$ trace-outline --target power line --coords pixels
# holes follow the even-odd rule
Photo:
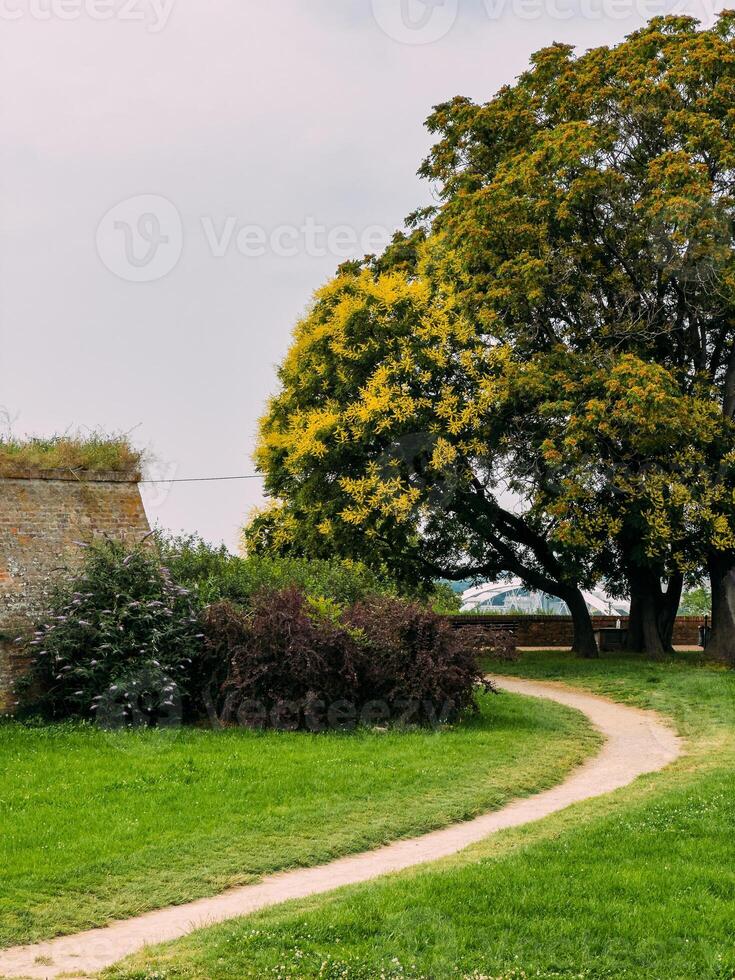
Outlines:
[[[243,480],[264,479],[264,475],[258,474],[251,474],[249,475],[197,478],[179,478],[151,480],[140,480],[139,483],[144,484],[160,484],[183,483],[210,482],[235,481]]]

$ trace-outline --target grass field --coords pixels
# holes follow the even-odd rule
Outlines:
[[[192,978],[214,980],[253,978],[433,978],[559,978],[661,980],[731,980],[735,975],[735,673],[699,666],[684,655],[668,662],[647,663],[630,659],[576,660],[569,655],[528,654],[507,672],[528,677],[558,679],[637,705],[654,708],[673,718],[688,745],[684,756],[663,773],[648,776],[609,796],[581,804],[536,824],[503,833],[440,864],[275,909],[197,933],[152,953],[142,954],[108,973],[119,980]]]
[[[380,732],[320,735],[194,730],[107,733],[93,726],[28,727],[12,723],[0,726],[0,947],[74,931],[158,907],[216,893],[275,869],[312,864],[459,820],[551,784],[595,749],[599,740],[582,715],[531,699],[483,696],[480,714],[444,731]]]

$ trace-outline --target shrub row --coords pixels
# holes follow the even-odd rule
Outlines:
[[[429,723],[452,718],[473,706],[475,686],[480,682],[476,642],[421,603],[396,597],[390,586],[362,567],[325,563],[279,563],[235,559],[195,542],[165,542],[130,550],[111,540],[90,547],[78,577],[58,585],[50,614],[31,639],[36,664],[21,693],[26,708],[52,718],[97,718],[103,725],[162,724],[208,718],[213,722],[321,730],[326,727],[349,727],[359,719],[372,723],[393,720]]]

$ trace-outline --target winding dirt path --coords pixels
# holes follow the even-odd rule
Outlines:
[[[217,896],[155,911],[97,929],[28,946],[0,950],[0,977],[56,978],[63,973],[90,976],[147,945],[178,938],[193,930],[289,900],[302,898],[449,856],[497,831],[535,821],[572,804],[625,786],[638,776],[662,769],[681,753],[680,739],[655,713],[629,707],[554,683],[498,678],[497,686],[515,693],[550,699],[583,712],[606,738],[602,750],[554,788],[515,801],[497,810],[414,839],[399,841],[365,853],[342,858],[325,865],[273,874],[257,883],[233,889]]]

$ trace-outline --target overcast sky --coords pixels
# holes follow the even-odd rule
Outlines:
[[[167,479],[251,474],[255,429],[295,322],[317,288],[345,258],[370,251],[416,207],[427,202],[430,190],[415,174],[430,143],[422,125],[433,104],[462,93],[482,102],[524,69],[531,52],[557,39],[585,48],[616,42],[657,12],[686,11],[710,22],[704,0],[497,0],[112,0],[0,0],[0,196],[0,406],[10,414],[15,434],[43,434],[84,427],[127,431],[156,457],[152,475]],[[235,548],[240,526],[260,498],[258,481],[171,485],[144,490],[149,517],[166,528],[191,530]]]

